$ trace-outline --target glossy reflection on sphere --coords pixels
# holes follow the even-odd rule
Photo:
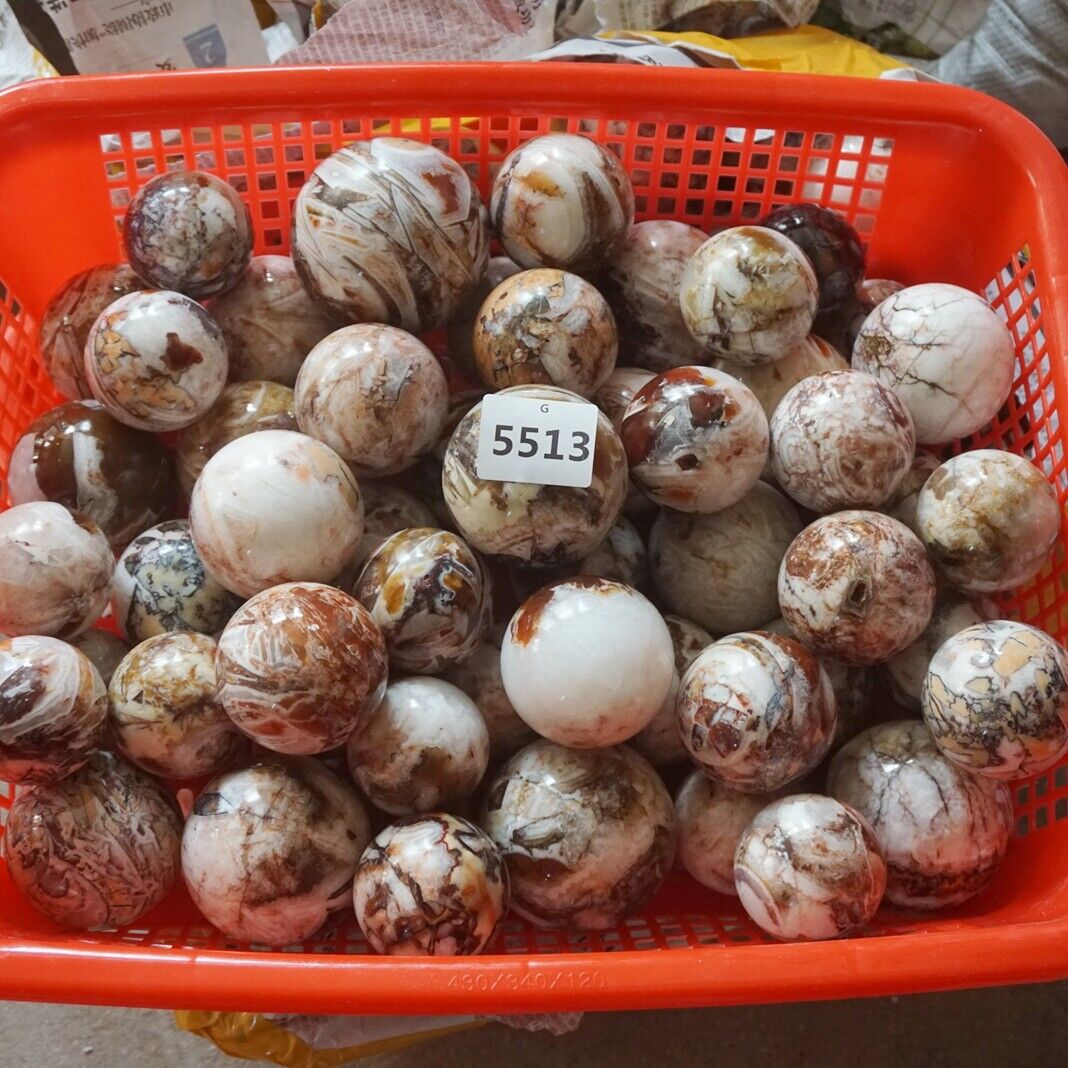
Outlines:
[[[486,641],[460,663],[450,667],[444,674],[445,680],[462,690],[474,702],[485,722],[489,735],[491,764],[498,764],[535,739],[537,735],[518,715],[507,696],[501,675],[499,646]]]
[[[908,472],[915,457],[915,431],[908,410],[891,390],[870,376],[854,371],[835,371],[804,379],[783,396],[771,420],[771,470],[782,489],[806,509],[822,513],[851,508],[874,508],[884,504]]]
[[[216,641],[205,635],[190,633],[160,634],[135,646],[119,664],[109,684],[110,722],[118,747],[126,757],[145,770],[160,777],[180,780],[218,773],[242,757],[246,757],[250,748],[247,738],[238,731],[217,698]]]
[[[827,372],[848,370],[850,365],[829,343],[814,334],[810,334],[780,358],[771,363],[755,364],[736,363],[728,359],[716,359],[711,362],[714,367],[733,376],[750,388],[760,403],[770,424],[778,404],[795,385],[808,378]]]
[[[871,921],[882,900],[887,881],[886,865],[872,827],[856,810],[834,799],[811,794],[800,794],[771,803],[757,815],[740,839],[735,860],[735,878],[738,895],[749,916],[768,934],[786,941],[824,940],[857,934]]]
[[[507,762],[490,785],[480,822],[505,857],[511,880],[513,910],[538,926],[584,930],[608,930],[648,903],[671,867],[677,833],[670,795],[647,762],[626,747],[577,751],[541,739],[519,752]]]
[[[679,838],[678,845],[679,860],[687,873],[703,886],[722,894],[737,896],[734,874],[735,853],[742,835],[754,818],[770,801],[765,795],[746,794],[730,790],[695,769],[685,780],[675,799]]]
[[[98,401],[70,401],[43,414],[29,424],[17,442],[10,458],[8,485],[12,504],[47,499],[84,514],[102,529],[114,549],[121,549],[137,534],[166,516],[173,504],[176,489],[171,455],[154,435],[125,426],[110,416]]]
[[[249,434],[227,444],[209,460],[195,485],[189,512],[195,547],[207,567],[226,588],[246,597],[286,581],[331,581],[354,556],[363,533],[363,505],[357,483],[348,466],[331,448],[307,436],[291,431],[271,430]]]
[[[768,455],[768,422],[756,397],[743,383],[722,372],[694,366],[668,370],[641,388],[628,407],[619,430],[634,481],[655,503],[681,511],[707,513],[721,510],[741,500],[758,481]]]
[[[80,272],[65,282],[51,299],[42,316],[39,337],[39,347],[46,371],[58,391],[71,400],[92,398],[92,393],[85,376],[84,351],[90,329],[105,308],[121,297],[143,288],[143,284],[128,265],[109,263],[99,265]]]
[[[378,477],[404,470],[437,442],[448,413],[448,383],[433,353],[415,337],[395,327],[369,323],[344,327],[322,340],[309,354],[298,375],[294,391],[297,420],[302,431],[326,443],[351,465],[358,476]]]
[[[34,634],[70,638],[88,629],[104,613],[115,560],[107,538],[94,521],[52,502],[39,501],[17,505],[0,514],[0,632],[9,635]]]
[[[188,520],[171,520],[151,528],[133,539],[116,564],[111,593],[112,613],[121,632],[134,643],[165,632],[188,631],[211,635],[221,631],[242,600],[224,588],[207,570],[196,549]]]
[[[433,146],[405,138],[381,137],[351,143],[321,162],[299,192],[293,208],[293,260],[308,290],[352,322],[390,324],[415,333],[449,322],[477,286],[486,270],[489,249],[488,230],[478,192],[460,164]]]
[[[32,787],[18,794],[7,818],[5,849],[11,881],[35,909],[63,927],[81,930],[126,927],[163,901],[178,876],[182,820],[177,806],[164,786],[120,758],[98,752],[78,771],[56,784]]]
[[[888,870],[887,899],[902,908],[935,909],[951,907],[972,898],[987,885],[1006,854],[1014,826],[1011,792],[1003,783],[961,769],[941,753],[926,726],[918,719],[876,725],[856,737],[837,754],[828,771],[827,789],[831,795],[855,808],[869,821],[885,857]]]
[[[305,358],[318,342],[343,325],[344,321],[338,314],[314,299],[305,288],[291,259],[286,256],[266,255],[254,257],[236,285],[212,303],[211,310],[223,333],[229,356],[229,376],[231,381],[268,381],[291,387]]]
[[[1057,641],[1039,629],[1010,619],[978,622],[949,637],[932,657],[920,695],[923,717],[938,746],[950,760],[969,771],[1006,781],[1037,775],[1053,766],[1068,750],[1068,655]]]
[[[197,299],[215,296],[234,286],[250,261],[254,237],[249,212],[235,188],[215,175],[202,171],[167,172],[150,179],[139,191],[127,210],[123,230],[124,246],[131,265],[140,277],[155,288],[175,290]]]
[[[672,615],[664,615],[664,620],[671,636],[674,654],[675,669],[671,687],[660,708],[651,722],[628,742],[635,750],[655,767],[661,768],[687,761],[689,755],[680,735],[675,709],[677,693],[683,676],[695,658],[715,640],[709,633],[691,621]]]
[[[820,298],[819,309],[821,314],[835,309],[853,298],[863,278],[866,257],[863,243],[857,231],[837,212],[815,204],[800,203],[777,208],[761,221],[761,225],[773,229],[789,238],[800,247],[811,263],[819,283]]]
[[[244,381],[227,386],[210,409],[181,433],[177,448],[177,473],[183,490],[188,496],[208,460],[225,445],[238,438],[262,430],[297,430],[293,391],[289,387],[270,381]]]
[[[578,562],[603,540],[623,509],[628,487],[627,459],[622,445],[607,416],[599,415],[594,443],[593,478],[588,489],[486,480],[477,475],[477,453],[481,424],[482,404],[476,404],[460,421],[449,442],[442,467],[441,484],[445,503],[460,533],[478,551],[516,563],[549,566]],[[586,403],[576,394],[549,386],[518,386],[503,392],[530,399]]]
[[[599,269],[626,233],[634,217],[634,195],[629,178],[615,155],[588,138],[568,133],[554,133],[532,139],[512,151],[504,161],[494,181],[490,210],[492,221],[506,253],[523,268],[546,266],[585,272]]]
[[[495,844],[476,825],[445,813],[399,821],[380,833],[362,855],[356,874],[353,893],[356,918],[365,936],[377,952],[393,955],[423,955],[446,956],[469,955],[480,953],[494,935],[506,911],[509,896],[507,871]]]
[[[727,787],[745,793],[769,793],[815,769],[829,749],[836,727],[835,700],[829,677],[816,656],[796,640],[763,632],[745,632],[728,636],[707,647],[693,661],[682,678],[675,704],[680,734],[693,760],[706,775]]]
[[[0,642],[0,782],[49,784],[65,777],[83,765],[94,750],[103,744],[106,734],[107,692],[97,670],[81,652],[59,639],[40,636],[18,636]]]
[[[912,415],[919,442],[938,445],[979,431],[995,416],[1008,395],[1014,375],[1015,355],[1012,334],[986,301],[970,291],[951,285],[932,283],[906,288],[888,297],[872,311],[861,328],[853,349],[853,367],[874,376],[895,391]]]
[[[812,331],[819,293],[818,283],[809,260],[795,243],[776,231],[757,226],[741,226],[722,231],[704,243],[688,263],[680,282],[680,305],[688,330],[707,353],[745,364],[767,363],[784,357]]]
[[[969,593],[989,593],[1016,588],[1034,577],[1044,565],[1057,540],[1061,525],[1061,509],[1054,489],[1036,466],[1016,454],[983,448],[953,457],[931,474],[918,495],[916,506],[916,530],[942,575],[955,587]]]
[[[367,813],[352,787],[313,759],[276,758],[241,770],[224,773],[208,784],[196,799],[182,835],[181,852],[182,872],[192,900],[207,920],[228,937],[279,948],[312,936],[333,912],[350,907],[352,882],[359,856],[372,837]]]
[[[617,334],[614,316],[603,296],[592,285],[573,273],[544,268],[522,272],[506,279],[487,296],[476,318],[473,330],[473,347],[478,374],[486,385],[494,389],[531,384],[555,385],[589,398],[599,389],[616,365]]]
[[[521,718],[543,736],[564,745],[581,748],[610,746],[634,736],[653,720],[670,690],[674,673],[674,653],[670,633],[657,609],[635,589],[610,580],[581,576],[552,583],[530,596],[513,616],[502,643],[501,667],[506,693]]]
[[[220,329],[209,313],[192,299],[172,290],[130,293],[107,307],[93,326],[86,343],[85,374],[93,394],[116,420],[137,429],[158,432],[178,430],[193,423],[209,409],[225,387],[228,370],[228,357]]]
[[[929,624],[916,641],[888,661],[886,667],[895,700],[904,708],[916,713],[920,711],[921,690],[928,668],[934,655],[949,638],[975,623],[996,619],[999,613],[995,603],[982,595],[963,595],[951,589],[944,588],[939,590]]]
[[[437,678],[414,676],[389,684],[383,697],[360,728],[349,738],[347,753],[349,767],[358,786],[377,808],[393,815],[428,812],[456,805],[474,794],[489,764],[489,733],[476,704],[458,687]]]
[[[385,688],[388,663],[382,634],[362,605],[343,591],[320,583],[287,583],[268,589],[249,600],[234,614],[220,637],[216,665],[219,699],[235,724],[261,745],[274,751],[301,755],[326,752],[343,744],[375,707]]]
[[[492,611],[489,578],[481,561],[464,541],[450,532],[433,528],[404,529],[386,540],[370,557],[353,588],[353,595],[365,606],[383,634],[392,664],[401,671],[434,674],[471,654],[487,631]]]
[[[915,641],[929,623],[935,600],[935,576],[921,542],[902,523],[878,513],[851,509],[818,519],[798,535],[788,549],[779,571],[779,601],[783,617],[801,641],[821,653],[852,664],[875,664],[889,659]]]
[[[647,220],[633,225],[608,262],[605,274],[599,282],[616,318],[622,361],[659,373],[669,368],[702,363],[702,349],[687,330],[679,305],[679,292],[682,273],[689,260],[706,239],[706,234],[695,227],[673,220]]]

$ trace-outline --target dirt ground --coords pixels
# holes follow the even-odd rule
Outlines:
[[[621,1063],[631,1068],[648,1065],[713,1065],[717,1068],[750,1068],[755,1063],[828,1068],[863,1063],[866,1068],[963,1066],[977,1068],[1047,1062],[1051,1052],[1068,1047],[1068,983],[896,998],[795,1005],[587,1015],[577,1032],[560,1037],[520,1033],[495,1023],[407,1050],[362,1061],[367,1068],[463,1068],[482,1063],[506,1064],[509,1068],[580,1068]],[[0,1068],[125,1068],[217,1068],[237,1065],[201,1039],[179,1032],[169,1013],[138,1010],[0,1003]]]

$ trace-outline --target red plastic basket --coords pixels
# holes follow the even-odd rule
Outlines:
[[[1016,113],[988,98],[953,88],[751,73],[563,66],[448,66],[200,72],[44,81],[0,95],[0,473],[21,429],[31,417],[58,401],[34,352],[35,319],[58,284],[78,269],[119,255],[118,226],[133,193],[148,177],[170,168],[201,167],[225,176],[246,198],[256,226],[256,253],[287,251],[291,200],[317,162],[349,140],[397,133],[430,141],[463,163],[486,196],[498,164],[517,143],[550,130],[575,130],[606,144],[620,155],[635,184],[639,218],[678,218],[708,230],[763,216],[772,206],[803,199],[827,204],[848,216],[870,243],[870,274],[909,281],[957,282],[987,295],[1017,338],[1018,373],[1012,397],[996,423],[971,445],[994,443],[1027,456],[1051,477],[1063,502],[1068,490],[1061,420],[1068,401],[1068,172],[1046,139]],[[372,956],[350,916],[306,944],[278,952],[230,941],[206,924],[180,889],[134,927],[86,935],[63,932],[27,908],[0,871],[0,997],[170,1007],[347,1013],[527,1012],[572,1009],[642,1008],[868,995],[1059,978],[1068,975],[1068,762],[1045,775],[1014,786],[1018,838],[991,887],[967,906],[937,916],[882,910],[867,937],[832,943],[781,946],[761,935],[734,899],[712,894],[679,877],[669,882],[644,913],[601,935],[544,931],[510,920],[491,954],[476,959],[396,960]],[[1061,549],[1039,579],[1005,602],[1005,611],[1068,637],[1068,570]],[[0,820],[10,803],[0,785]]]

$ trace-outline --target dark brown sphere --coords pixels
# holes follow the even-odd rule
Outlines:
[[[106,263],[84,270],[67,280],[52,297],[42,316],[39,337],[39,346],[45,367],[57,390],[70,399],[91,398],[92,394],[84,372],[84,350],[91,327],[99,316],[111,303],[128,294],[143,288],[143,284],[128,264]]]
[[[810,259],[820,287],[819,310],[821,314],[855,299],[857,287],[865,273],[865,249],[858,233],[844,218],[832,210],[813,204],[801,203],[778,208],[765,217],[760,225],[776,230],[794,241]]]
[[[9,488],[12,504],[46,499],[80,512],[98,524],[115,550],[124,547],[133,537],[170,514],[175,496],[175,478],[171,456],[155,436],[123,425],[106,413],[98,401],[72,401],[42,414],[27,427],[13,449],[9,472]]]

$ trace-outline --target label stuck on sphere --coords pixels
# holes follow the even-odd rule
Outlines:
[[[490,394],[483,398],[476,470],[480,479],[585,488],[592,484],[594,452],[599,411],[592,403],[534,399],[506,394]]]

